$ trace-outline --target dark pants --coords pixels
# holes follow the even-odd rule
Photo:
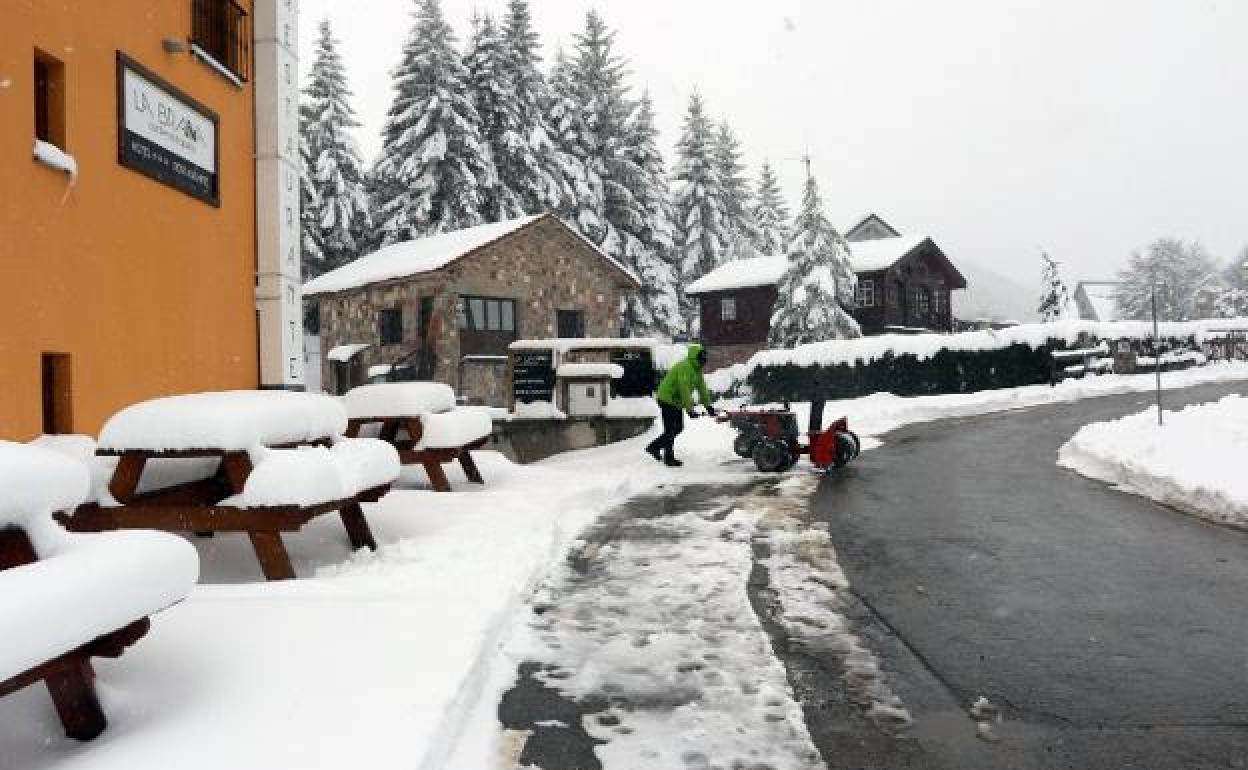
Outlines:
[[[669,454],[673,451],[675,439],[683,430],[684,424],[684,413],[681,408],[659,401],[658,404],[661,410],[663,433],[648,446],[648,451],[662,451]]]

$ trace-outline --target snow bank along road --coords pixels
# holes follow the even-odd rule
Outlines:
[[[1248,533],[1213,525],[1056,467],[1056,452],[1082,425],[1139,411],[1151,403],[1149,395],[1137,394],[908,427],[883,436],[883,445],[823,482],[814,501],[814,517],[826,522],[853,590],[862,600],[859,617],[870,645],[882,654],[893,687],[915,718],[911,730],[892,742],[864,742],[807,710],[809,732],[825,757],[841,756],[846,766],[892,768],[1192,768],[1244,766],[1248,759],[1248,697],[1243,648],[1248,637]],[[995,741],[976,740],[966,724],[966,708],[981,694],[1002,708],[1004,721],[993,729]],[[1200,386],[1165,394],[1170,407],[1209,401],[1246,389],[1242,384]]]

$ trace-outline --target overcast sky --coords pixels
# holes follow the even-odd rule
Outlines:
[[[1131,251],[1162,235],[1199,239],[1218,257],[1229,258],[1248,242],[1248,0],[599,0],[531,0],[535,22],[550,55],[558,44],[570,47],[588,9],[597,8],[617,34],[617,51],[631,62],[634,86],[652,90],[669,160],[690,91],[700,88],[713,114],[727,118],[741,137],[753,175],[765,156],[780,170],[791,207],[796,203],[803,171],[796,158],[809,148],[830,216],[839,226],[861,213],[876,211],[904,233],[930,233],[954,260],[970,260],[1029,284],[1037,282],[1041,247],[1065,263],[1069,280],[1110,278]],[[301,57],[306,72],[317,21],[328,16],[341,45],[361,120],[360,145],[371,159],[391,93],[389,76],[411,24],[412,0],[303,0]],[[443,0],[444,11],[463,42],[474,9],[501,14],[507,0]]]

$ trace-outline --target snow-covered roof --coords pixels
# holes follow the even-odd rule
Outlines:
[[[855,272],[867,272],[887,269],[904,257],[928,239],[927,236],[903,236],[854,242],[850,244],[851,259]]]
[[[783,256],[768,256],[727,262],[686,287],[686,294],[693,295],[778,284],[787,266],[787,258]],[[852,264],[855,272],[861,273],[887,269],[928,240],[927,236],[902,236],[849,243]]]
[[[524,217],[482,225],[390,245],[313,279],[303,285],[302,292],[305,297],[355,289],[381,282],[436,271],[475,251],[518,231],[539,220],[547,218],[562,222],[549,214]],[[615,268],[640,285],[639,281],[633,273],[579,234],[575,228],[564,226]]]
[[[570,378],[603,378],[618,379],[623,377],[624,372],[623,367],[617,364],[602,362],[582,362],[580,363],[569,363],[561,364],[556,371],[557,377]]]
[[[1076,289],[1076,293],[1082,292],[1086,299],[1096,317],[1083,320],[1110,321],[1118,320],[1116,294],[1120,285],[1118,282],[1085,281],[1079,283]]]
[[[349,343],[336,346],[329,351],[326,356],[327,360],[339,362],[346,362],[362,351],[372,346],[370,343]]]
[[[721,265],[692,283],[686,289],[686,293],[691,295],[762,286],[774,286],[779,282],[787,266],[787,257],[780,255],[734,260]]]
[[[657,340],[650,338],[556,338],[552,339],[531,339],[514,341],[508,345],[508,349],[514,351],[550,350],[564,353],[575,350],[612,349],[654,349],[658,344]]]
[[[868,212],[857,217],[846,221],[845,228],[839,232],[848,239],[857,230],[867,224],[868,220],[875,220],[895,236],[901,236],[900,232],[875,212]]]

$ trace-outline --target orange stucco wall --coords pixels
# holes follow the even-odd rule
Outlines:
[[[191,32],[191,0],[109,0],[105,2],[46,2],[42,0],[5,0],[0,25],[0,439],[27,440],[42,431],[41,352],[71,354],[73,431],[94,434],[109,415],[127,404],[159,395],[203,390],[256,387],[258,378],[255,300],[255,197],[253,96],[250,84],[240,89],[188,53],[165,53],[162,38],[186,40]],[[212,206],[118,163],[117,50],[124,53],[219,115],[220,208]],[[33,60],[36,47],[65,63],[67,148],[81,168],[78,182],[70,188],[65,175],[32,159],[34,131]]]

